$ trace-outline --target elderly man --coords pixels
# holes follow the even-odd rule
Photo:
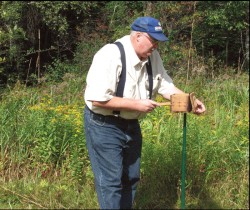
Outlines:
[[[138,120],[154,110],[159,104],[153,100],[157,93],[161,95],[168,100],[172,94],[185,93],[174,85],[172,80],[167,74],[164,68],[162,60],[157,50],[159,43],[169,40],[164,34],[159,20],[151,17],[139,17],[132,23],[130,35],[126,35],[116,41],[122,46],[122,49],[114,43],[103,46],[95,55],[87,76],[87,84],[84,95],[85,103],[84,117],[86,141],[92,168],[95,179],[95,185],[99,203],[101,209],[131,209],[135,195],[137,185],[140,178],[140,162],[142,143],[142,136],[140,126]],[[196,105],[194,112],[199,115],[205,111],[205,105],[196,98]],[[121,52],[124,48],[124,54]]]

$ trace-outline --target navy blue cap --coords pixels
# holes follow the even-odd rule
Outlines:
[[[152,37],[157,40],[163,42],[168,40],[168,39],[164,34],[162,30],[162,28],[159,20],[156,19],[151,17],[139,17],[132,23],[131,28],[134,31],[146,32],[147,33]]]

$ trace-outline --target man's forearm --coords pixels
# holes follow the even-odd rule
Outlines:
[[[143,112],[148,113],[146,112],[151,112],[157,105],[158,104],[154,101],[149,99],[141,99],[143,100],[137,99],[132,99],[116,97],[113,97],[113,98],[107,101],[92,101],[93,105],[96,106],[108,109],[115,110],[126,110]]]

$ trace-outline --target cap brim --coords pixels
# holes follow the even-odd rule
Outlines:
[[[159,41],[163,41],[162,42],[170,40],[162,33],[151,33],[147,32],[151,37]]]

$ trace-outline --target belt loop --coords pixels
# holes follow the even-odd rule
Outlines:
[[[120,111],[115,112],[117,111],[113,111],[113,116],[119,118],[120,116]]]

